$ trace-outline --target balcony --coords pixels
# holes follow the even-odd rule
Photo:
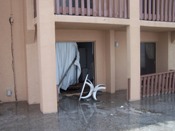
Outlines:
[[[153,21],[170,22],[174,22],[175,20],[175,0],[140,0],[140,19],[142,20]]]
[[[67,15],[80,16],[84,16],[101,17],[120,18],[126,19],[129,18],[128,13],[128,0],[55,0],[55,14],[58,15]]]

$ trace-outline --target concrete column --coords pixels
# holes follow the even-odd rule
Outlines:
[[[40,91],[40,107],[42,112],[45,113],[52,113],[57,112],[57,99],[56,80],[56,66],[55,47],[55,30],[54,11],[54,1],[52,0],[37,0],[37,34],[38,54],[39,67]]]
[[[127,63],[128,69],[128,73],[130,81],[130,89],[129,96],[130,96],[129,100],[139,100],[140,98],[140,27],[138,26],[129,26],[127,29],[127,51],[128,65]]]
[[[175,33],[174,35],[175,32],[171,33],[172,32],[168,32],[168,70],[175,70],[175,62],[174,58],[175,54],[175,40],[174,42],[175,38]]]
[[[133,0],[131,3],[131,0],[129,6],[130,20],[130,26],[127,27],[127,61],[128,77],[130,80],[130,81],[129,100],[133,101],[134,100],[139,100],[140,98],[140,29],[139,10],[139,0]]]
[[[107,46],[107,91],[111,93],[115,93],[116,88],[115,85],[115,77],[116,79],[115,74],[115,32],[114,30],[110,30],[108,33]]]

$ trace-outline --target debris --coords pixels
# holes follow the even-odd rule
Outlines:
[[[120,106],[120,108],[124,108],[124,106]]]

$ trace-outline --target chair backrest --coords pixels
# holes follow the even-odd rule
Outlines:
[[[83,94],[86,83],[88,79],[88,74],[87,74],[85,79],[83,85],[80,95],[79,100],[80,101]]]

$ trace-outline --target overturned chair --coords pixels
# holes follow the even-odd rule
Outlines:
[[[96,96],[98,91],[101,90],[106,89],[105,85],[101,84],[99,84],[94,87],[93,83],[88,79],[88,74],[87,74],[83,85],[79,99],[79,101],[82,99],[86,99],[92,96],[93,96],[93,99],[96,100],[97,100],[97,97]],[[87,84],[90,88],[90,89],[89,93],[85,96],[82,96],[85,88],[86,86]]]

